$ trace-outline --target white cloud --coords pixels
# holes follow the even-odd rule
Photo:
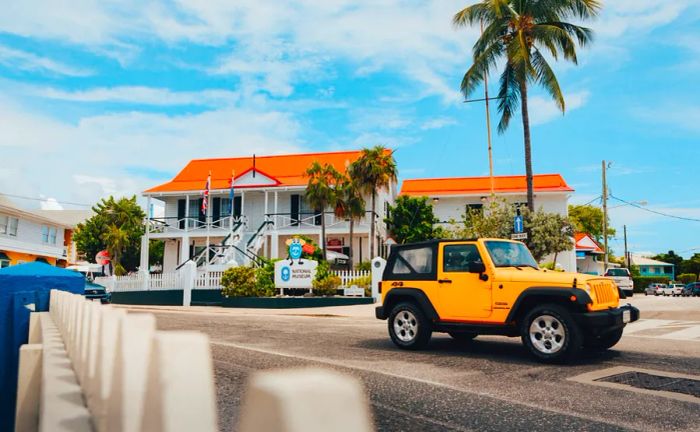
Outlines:
[[[38,56],[34,54],[0,45],[0,64],[19,70],[28,71],[39,71],[39,72],[78,77],[92,75],[91,71],[84,69],[70,66],[45,57]]]
[[[42,210],[62,210],[65,208],[54,198],[50,197],[40,203],[40,205]]]
[[[700,133],[700,106],[676,101],[677,102],[661,102],[652,107],[648,106],[643,108],[633,108],[633,114],[640,119],[646,122],[668,125],[688,131],[696,133]]]
[[[116,87],[104,87],[85,90],[69,91],[53,88],[44,88],[32,87],[28,89],[28,93],[45,98],[75,102],[97,103],[112,102],[161,106],[195,105],[200,106],[220,106],[233,105],[238,99],[238,93],[233,91],[220,89],[208,89],[200,91],[174,91],[164,88],[155,88],[139,86],[120,86]]]
[[[444,117],[440,117],[438,118],[434,118],[426,121],[420,126],[421,130],[425,130],[440,129],[449,126],[457,124],[457,122],[454,118]]]
[[[530,121],[532,125],[540,125],[548,122],[556,118],[564,115],[559,109],[551,98],[537,95],[533,96],[528,99],[528,107],[530,115]],[[578,91],[564,95],[566,106],[566,113],[569,113],[585,105],[590,95],[589,91]]]
[[[153,170],[175,174],[192,158],[216,157],[301,151],[305,145],[299,138],[299,124],[292,115],[276,111],[257,111],[245,109],[227,108],[195,114],[172,115],[132,112],[84,117],[76,123],[60,121],[28,110],[7,100],[0,99],[0,146],[17,176],[0,176],[0,190],[34,197],[38,191],[68,201],[90,203],[108,194],[124,195],[137,194],[158,182],[145,175],[134,175],[133,172]]]

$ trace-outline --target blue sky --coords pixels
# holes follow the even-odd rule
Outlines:
[[[481,175],[488,174],[483,104],[464,104],[458,91],[477,29],[453,29],[450,17],[468,2],[448,0],[295,0],[290,2],[163,0],[107,2],[96,0],[76,0],[68,7],[30,0],[6,5],[0,17],[0,192],[46,199],[42,206],[56,206],[55,201],[90,203],[108,194],[133,194],[173,176],[190,158],[348,149],[378,144],[394,147],[402,178]],[[700,7],[696,0],[608,0],[600,19],[588,25],[596,31],[596,44],[579,52],[579,66],[560,63],[555,66],[568,106],[563,116],[541,92],[534,90],[530,102],[535,173],[560,172],[576,191],[571,201],[583,204],[600,196],[600,160],[613,161],[608,175],[612,194],[628,201],[646,201],[646,209],[700,220],[700,197],[696,193],[700,155],[700,84]],[[700,249],[700,222],[675,219],[626,206],[611,209],[613,227],[627,226],[632,251],[657,252],[673,249],[687,256]],[[493,136],[496,174],[523,174],[522,133],[519,116],[506,134]],[[611,243],[616,253],[622,250],[621,235]]]

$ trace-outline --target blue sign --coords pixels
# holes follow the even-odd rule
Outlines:
[[[524,232],[523,219],[522,215],[516,215],[514,219],[514,233],[522,233]]]
[[[289,252],[290,258],[294,260],[298,260],[302,255],[302,245],[298,242],[293,242],[289,247]]]
[[[281,270],[281,279],[286,282],[290,280],[291,272],[290,268],[285,266]]]

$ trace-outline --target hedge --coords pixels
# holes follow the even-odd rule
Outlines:
[[[633,278],[634,288],[634,292],[643,293],[645,289],[649,284],[654,283],[669,283],[670,278],[667,276],[638,276]]]
[[[692,273],[684,273],[677,276],[677,280],[681,283],[686,284],[690,283],[698,281],[697,280],[697,275]]]

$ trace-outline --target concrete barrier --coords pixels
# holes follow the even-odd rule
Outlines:
[[[16,430],[22,432],[142,431],[155,432],[188,431],[209,432],[218,431],[216,396],[212,358],[208,337],[201,333],[184,331],[162,332],[156,330],[154,315],[148,314],[132,314],[87,300],[83,296],[52,290],[50,300],[50,311],[31,314],[28,343],[21,347],[16,410]],[[372,423],[364,390],[357,380],[333,372],[318,370],[268,372],[256,374],[250,383],[239,418],[242,431],[360,431],[372,431]]]

